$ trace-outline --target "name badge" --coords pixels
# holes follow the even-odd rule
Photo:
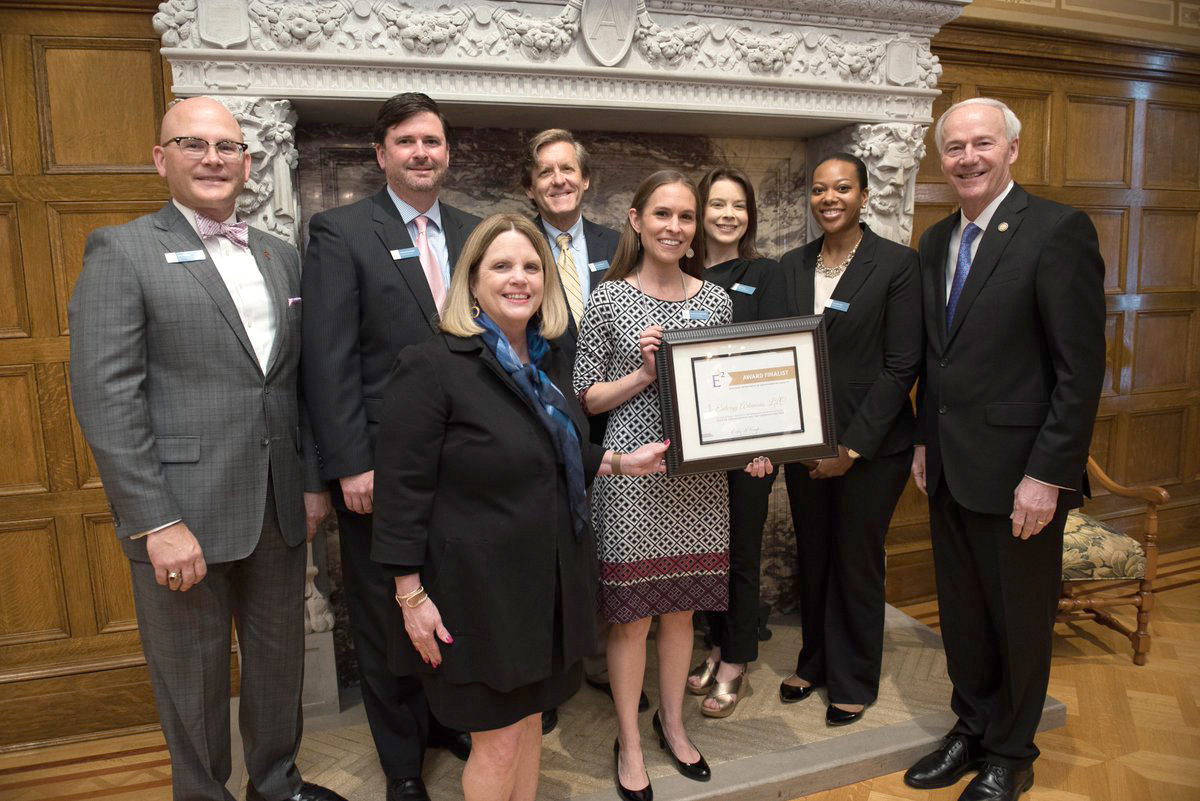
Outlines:
[[[414,247],[401,249],[392,249],[390,252],[391,257],[397,261],[414,258],[419,258],[419,251]]]
[[[706,309],[685,309],[682,313],[682,319],[685,321],[696,320],[705,321],[710,318],[710,312]]]
[[[590,272],[602,272],[607,270],[610,266],[609,260],[601,260],[599,261],[590,263],[588,266]]]
[[[739,283],[735,283],[731,286],[731,290],[748,295],[752,295],[756,292],[756,287]]]
[[[207,259],[207,253],[203,250],[194,250],[190,251],[169,252],[164,254],[167,263],[186,263],[190,262],[203,261]]]
[[[848,312],[850,307],[849,303],[844,301],[839,300],[829,299],[826,303],[826,308],[832,309],[841,312]]]

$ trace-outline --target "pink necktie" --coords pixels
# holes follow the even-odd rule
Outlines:
[[[245,221],[229,224],[217,221],[203,215],[196,214],[197,229],[202,238],[218,236],[223,236],[236,245],[244,249],[248,249],[248,225]]]
[[[446,291],[440,267],[431,250],[426,233],[428,220],[423,214],[414,218],[418,231],[416,245],[420,260],[436,306],[440,312],[444,303]]]

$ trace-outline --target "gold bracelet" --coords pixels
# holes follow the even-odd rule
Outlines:
[[[622,454],[614,450],[610,464],[613,475],[623,475],[621,468],[621,458]]]
[[[397,592],[395,598],[397,604],[403,607],[406,606],[410,608],[416,607],[428,599],[428,595],[424,589],[423,585],[419,585],[417,589],[407,594],[403,595]]]

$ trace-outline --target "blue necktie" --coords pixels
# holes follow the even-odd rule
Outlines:
[[[982,231],[975,223],[968,223],[963,232],[957,258],[957,263],[946,307],[946,326],[948,330],[951,325],[960,296],[970,270],[971,262],[971,246],[976,236]]]

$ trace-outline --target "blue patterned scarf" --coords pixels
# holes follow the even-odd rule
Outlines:
[[[569,505],[576,539],[582,538],[587,528],[589,517],[589,508],[580,447],[580,436],[567,411],[565,397],[538,365],[549,350],[549,343],[538,331],[536,322],[531,322],[526,329],[527,346],[530,359],[529,365],[522,364],[514,349],[494,321],[481,311],[475,321],[485,328],[480,337],[524,395],[538,411],[539,420],[553,438],[567,478]]]

